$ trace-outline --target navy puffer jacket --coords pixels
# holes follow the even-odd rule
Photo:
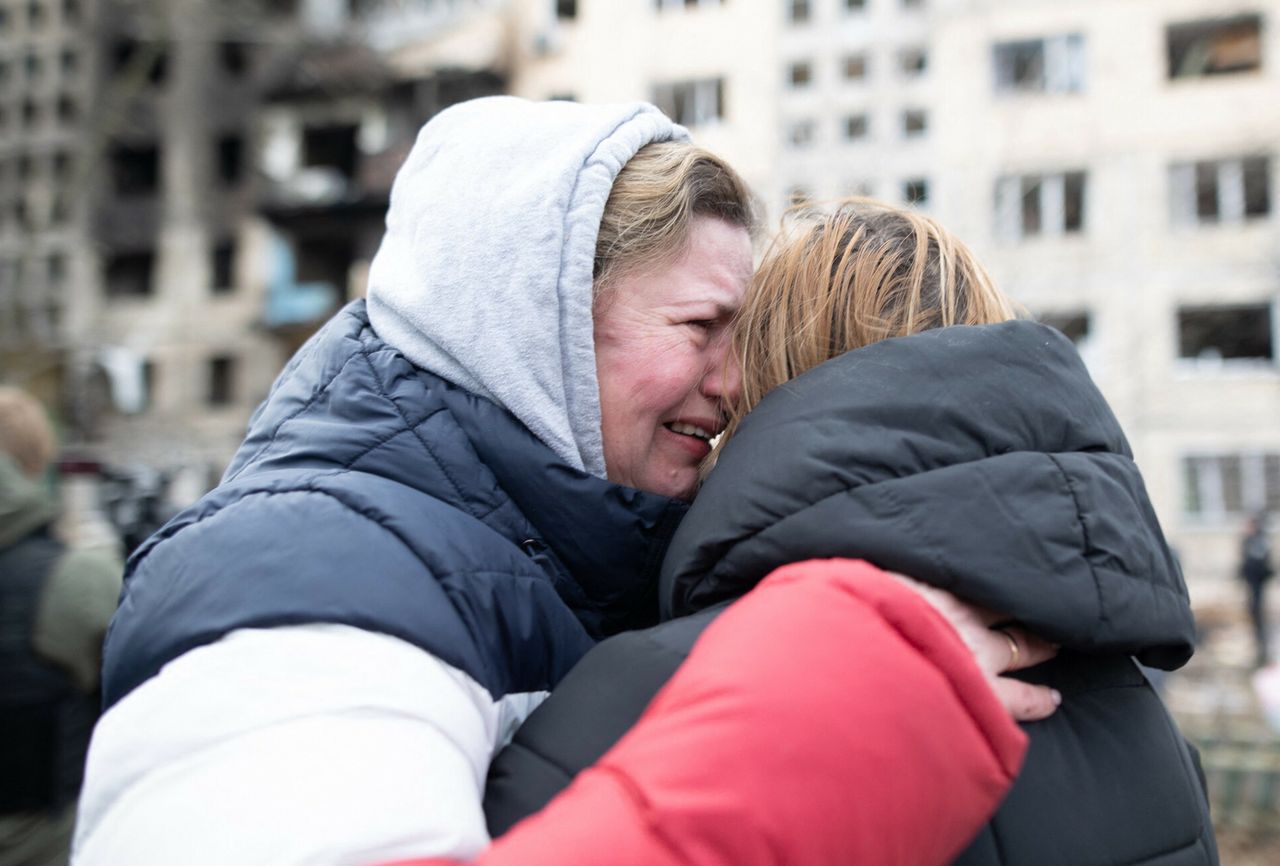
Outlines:
[[[185,651],[217,640],[235,629],[321,622],[346,624],[402,638],[467,674],[494,696],[549,689],[601,636],[657,618],[654,588],[665,545],[686,508],[681,503],[597,479],[567,466],[504,410],[415,367],[371,331],[362,302],[355,302],[319,332],[282,373],[218,488],[165,526],[130,561],[120,610],[112,624],[105,651],[104,701],[110,707]]]

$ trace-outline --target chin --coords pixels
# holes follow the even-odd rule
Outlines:
[[[697,470],[688,473],[687,479],[670,479],[664,484],[655,485],[652,490],[665,496],[682,501],[689,502],[693,500],[698,488],[698,479]]]

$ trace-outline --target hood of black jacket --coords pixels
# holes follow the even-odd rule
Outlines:
[[[859,557],[926,582],[1013,617],[1047,639],[1082,652],[1127,652],[1156,667],[1177,668],[1191,655],[1195,629],[1182,576],[1164,537],[1122,429],[1069,341],[1053,329],[1026,321],[987,326],[953,327],[882,342],[838,357],[777,388],[742,422],[669,547],[661,579],[663,616],[683,615],[743,594],[774,569],[789,562],[822,557]]]

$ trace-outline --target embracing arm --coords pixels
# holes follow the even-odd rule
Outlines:
[[[1026,743],[957,634],[919,594],[866,563],[834,560],[798,564],[779,570],[709,627],[687,660],[628,735],[541,812],[514,828],[474,861],[485,866],[636,863],[757,864],[943,864],[949,862],[998,805],[1017,770]]]

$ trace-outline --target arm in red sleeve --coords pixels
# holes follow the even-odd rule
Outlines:
[[[548,806],[498,840],[475,862],[484,866],[564,866],[568,864],[669,864],[818,866],[823,863],[942,865],[951,861],[996,808],[1018,770],[1026,740],[994,695],[956,632],[919,596],[863,561],[814,560],[779,569],[713,623],[631,732]]]

